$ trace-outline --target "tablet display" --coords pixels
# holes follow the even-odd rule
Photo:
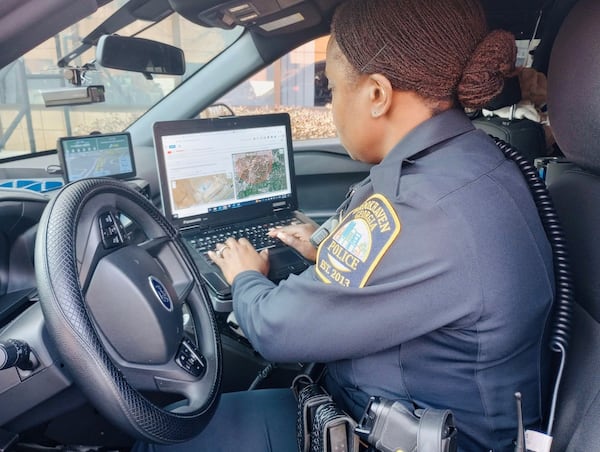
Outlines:
[[[57,149],[63,172],[63,176],[66,183],[89,177],[110,177],[122,179],[133,178],[136,174],[131,140],[129,132],[110,134],[98,134],[86,136],[70,137],[63,137],[58,140]]]

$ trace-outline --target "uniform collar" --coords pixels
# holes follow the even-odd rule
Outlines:
[[[459,109],[450,109],[435,116],[422,123],[408,133],[388,154],[383,161],[371,168],[370,175],[374,191],[381,193],[390,199],[397,199],[400,194],[400,179],[403,163],[410,163],[411,158],[418,158],[426,155],[428,150],[446,141],[475,129],[468,117]]]
[[[389,153],[381,163],[385,164],[391,161],[395,161],[409,159],[415,155],[434,146],[447,140],[463,134],[475,129],[470,120],[461,110],[455,109],[450,109],[435,116],[422,123],[408,133]]]

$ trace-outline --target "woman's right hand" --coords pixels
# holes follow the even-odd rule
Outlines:
[[[297,224],[271,229],[268,233],[269,237],[277,238],[287,245],[295,249],[304,257],[308,260],[315,262],[316,258],[317,250],[309,240],[316,229],[315,225],[302,223],[304,224]]]

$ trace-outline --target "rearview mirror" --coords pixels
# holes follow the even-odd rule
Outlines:
[[[96,63],[104,67],[148,74],[183,75],[185,71],[185,58],[182,50],[176,47],[155,41],[139,38],[110,35],[104,35],[99,39],[96,51]]]

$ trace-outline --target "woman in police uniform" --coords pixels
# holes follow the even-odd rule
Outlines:
[[[487,135],[473,128],[462,107],[480,108],[502,90],[503,79],[514,70],[515,46],[513,35],[498,30],[488,34],[482,10],[475,0],[350,0],[339,7],[333,19],[326,68],[332,95],[333,118],[343,145],[354,159],[375,164],[366,180],[353,193],[336,229],[315,250],[308,240],[311,227],[295,226],[271,232],[315,262],[306,272],[275,285],[266,278],[268,263],[266,253],[257,253],[247,241],[229,238],[210,255],[232,285],[234,309],[238,322],[255,349],[267,359],[276,362],[327,362],[326,386],[341,407],[358,419],[371,395],[402,401],[408,406],[448,408],[453,411],[459,431],[459,451],[510,451],[518,429],[513,393],[523,393],[525,425],[536,425],[540,420],[540,357],[542,333],[553,297],[551,251],[528,188],[515,164],[505,159]],[[224,395],[213,419],[196,440],[179,448],[199,450],[295,450],[295,403],[290,391],[285,389]],[[236,436],[223,434],[230,428]]]

